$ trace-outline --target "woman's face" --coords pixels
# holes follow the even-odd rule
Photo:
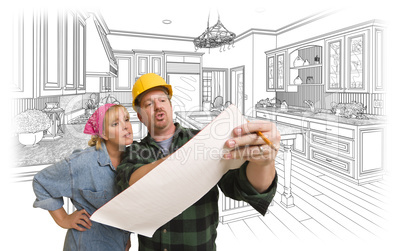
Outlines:
[[[119,107],[116,109],[112,109],[113,107],[108,110],[108,114],[105,117],[105,121],[104,125],[105,127],[104,134],[104,138],[108,144],[112,144],[117,146],[121,146],[125,148],[125,146],[132,144],[133,140],[132,126],[130,122],[129,115],[125,108]]]

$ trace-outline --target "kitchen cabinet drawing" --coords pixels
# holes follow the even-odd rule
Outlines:
[[[286,72],[285,74],[286,68],[285,66],[286,62],[286,57],[285,53],[287,52],[281,51],[283,52],[272,53],[274,54],[267,55],[267,91],[273,90],[276,91],[284,91],[285,89],[285,84],[286,78],[285,79]]]
[[[316,45],[311,45],[303,48],[299,48],[289,53],[290,63],[294,65],[290,65],[290,79],[292,82],[288,85],[313,84],[321,84],[322,80],[321,75],[322,71],[321,67],[322,67],[321,61],[322,55],[322,46]]]
[[[136,69],[136,73],[135,78],[137,79],[142,75],[148,73],[154,73],[158,75],[162,76],[163,74],[162,70],[164,69],[162,66],[162,56],[160,52],[134,50],[135,59],[137,68]]]
[[[386,72],[386,46],[389,36],[382,12],[367,12],[352,17],[348,13],[355,10],[353,6],[342,10],[326,10],[319,6],[294,13],[281,3],[282,9],[293,13],[275,18],[269,14],[270,4],[253,1],[232,8],[222,6],[219,10],[220,20],[237,35],[229,50],[194,48],[194,39],[204,30],[208,9],[202,7],[196,11],[188,6],[182,6],[186,11],[179,12],[172,4],[163,4],[165,10],[148,16],[142,14],[134,15],[128,10],[150,8],[149,3],[132,3],[132,8],[99,6],[99,10],[16,10],[12,19],[12,83],[9,83],[12,118],[28,110],[40,110],[50,119],[50,126],[44,132],[44,138],[32,148],[18,143],[18,135],[14,132],[8,137],[15,157],[12,162],[10,185],[20,199],[18,211],[25,222],[34,222],[45,226],[44,235],[51,235],[54,240],[44,245],[51,250],[61,249],[64,233],[48,216],[31,208],[34,198],[31,186],[33,176],[42,169],[70,155],[73,150],[86,148],[90,136],[83,134],[84,125],[95,109],[105,103],[118,103],[128,108],[135,141],[139,141],[149,133],[132,107],[132,86],[141,75],[152,72],[162,76],[173,89],[172,105],[175,121],[186,127],[202,129],[229,105],[234,104],[247,119],[274,122],[283,135],[280,149],[275,163],[278,176],[278,189],[266,215],[261,217],[249,204],[230,199],[220,193],[220,214],[217,243],[220,249],[244,250],[248,243],[253,242],[252,250],[265,250],[275,244],[286,250],[294,250],[282,243],[287,240],[330,241],[348,240],[366,248],[368,240],[381,240],[389,231],[389,199],[386,194],[391,190],[386,141],[390,102],[387,98],[388,83]],[[27,223],[27,229],[32,230],[27,242],[41,238],[35,227]],[[134,251],[138,241],[133,232],[131,239]],[[71,213],[74,209],[66,198],[65,208]]]

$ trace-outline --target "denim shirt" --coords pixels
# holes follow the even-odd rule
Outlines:
[[[114,182],[116,174],[115,169],[112,164],[104,143],[99,151],[94,147],[90,147],[83,150],[77,150],[71,155],[65,159],[46,168],[36,174],[33,180],[33,187],[36,197],[33,206],[52,211],[60,208],[64,205],[63,197],[70,198],[77,210],[85,209],[91,215],[99,208],[114,197],[117,194],[115,189]],[[81,232],[71,228],[67,232],[64,245],[64,250],[124,250],[129,237],[129,233],[119,229],[91,221],[92,224],[91,229]]]

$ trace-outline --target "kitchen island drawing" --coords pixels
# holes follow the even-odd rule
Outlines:
[[[123,104],[129,110],[135,141],[143,138],[148,133],[131,106],[131,87],[142,74],[152,72],[164,77],[173,89],[172,103],[175,121],[186,127],[202,129],[231,104],[235,104],[244,116],[252,120],[271,120],[283,131],[281,146],[276,162],[278,177],[278,191],[265,217],[261,216],[247,204],[229,199],[220,193],[220,220],[217,243],[220,249],[240,250],[249,243],[257,250],[272,246],[288,250],[282,241],[349,241],[364,246],[366,241],[379,241],[387,235],[389,222],[387,194],[389,190],[385,137],[387,128],[386,61],[387,26],[381,15],[367,13],[349,18],[357,10],[351,7],[346,9],[312,11],[296,17],[284,16],[279,24],[271,27],[269,23],[256,27],[254,22],[237,29],[225,8],[219,8],[219,18],[229,30],[233,29],[238,36],[225,48],[195,49],[193,41],[207,24],[208,11],[201,31],[189,26],[180,33],[171,29],[165,16],[153,16],[164,21],[161,30],[146,22],[130,28],[123,17],[126,11],[116,12],[102,8],[98,10],[31,10],[15,11],[13,18],[13,49],[12,117],[34,110],[36,114],[44,113],[46,119],[32,122],[45,125],[40,134],[43,138],[26,146],[18,140],[19,134],[15,133],[9,137],[15,157],[13,162],[11,184],[17,196],[23,198],[18,209],[24,219],[45,225],[43,233],[51,235],[54,240],[46,244],[48,249],[61,249],[64,233],[45,212],[32,208],[34,197],[31,186],[32,178],[38,171],[68,156],[75,149],[86,147],[89,137],[82,133],[85,122],[96,108],[105,103]],[[245,11],[246,15],[266,15],[268,4],[255,4],[253,11]],[[65,207],[70,214],[75,209],[66,198]],[[38,233],[33,232],[29,240],[42,238]],[[216,23],[211,11],[210,26]],[[131,240],[136,249],[136,239],[133,233]],[[376,149],[370,145],[375,141]]]

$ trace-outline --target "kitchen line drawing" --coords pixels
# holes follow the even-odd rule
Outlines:
[[[386,95],[384,45],[386,41],[387,25],[375,16],[346,19],[343,10],[323,11],[296,21],[291,19],[286,26],[273,30],[250,27],[238,34],[233,47],[228,50],[194,48],[193,40],[201,31],[196,31],[194,37],[145,32],[141,30],[119,30],[112,21],[114,16],[108,11],[68,10],[24,10],[13,15],[13,48],[12,119],[34,109],[35,115],[26,127],[45,126],[27,147],[19,142],[16,132],[11,139],[16,158],[13,170],[13,185],[21,190],[24,208],[19,210],[27,212],[46,225],[45,233],[59,234],[48,245],[58,250],[62,246],[64,235],[46,214],[32,208],[34,197],[30,183],[37,172],[71,154],[74,149],[87,147],[89,136],[82,133],[84,125],[96,108],[105,103],[117,103],[126,106],[129,111],[135,140],[139,140],[148,133],[131,106],[131,86],[141,75],[150,72],[163,76],[173,87],[172,105],[175,113],[175,119],[185,126],[201,129],[230,104],[235,104],[244,115],[252,119],[271,120],[286,131],[276,163],[279,180],[277,194],[266,216],[260,216],[249,205],[220,196],[221,223],[218,228],[217,246],[225,250],[251,241],[259,248],[286,240],[343,240],[362,241],[382,238],[387,232],[387,169],[385,165]],[[65,199],[65,206],[70,213],[74,209],[69,201]],[[225,20],[222,9],[220,18],[230,30],[231,25]],[[376,142],[376,149],[370,147],[371,142]],[[136,238],[132,235],[134,251]],[[35,239],[42,238],[33,233]]]

